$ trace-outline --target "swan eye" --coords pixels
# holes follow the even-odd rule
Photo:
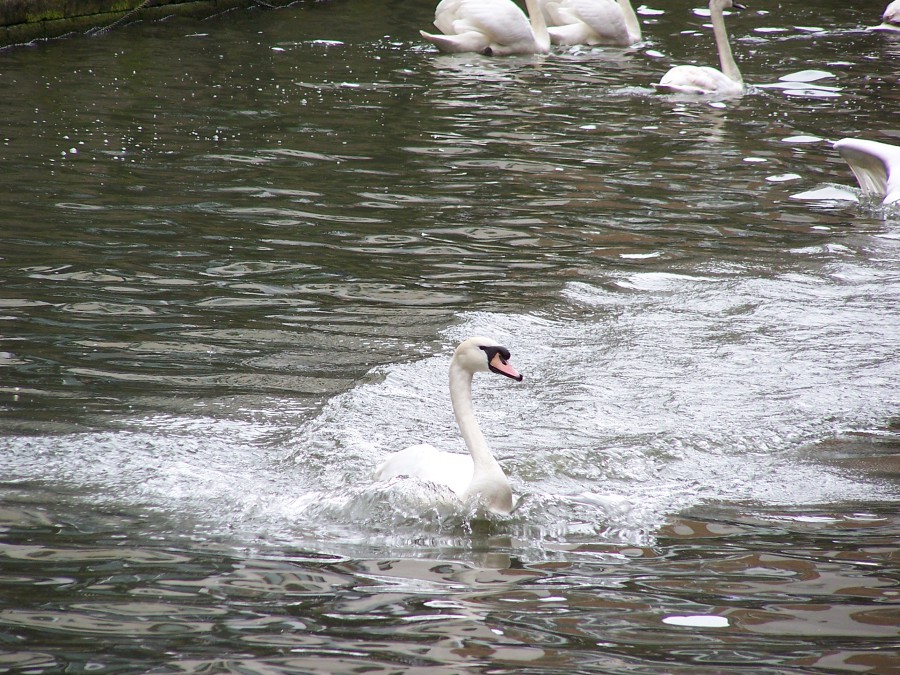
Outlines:
[[[503,364],[507,363],[511,357],[509,350],[501,346],[480,346],[480,349],[485,351],[488,362],[492,361],[496,357],[498,356]]]

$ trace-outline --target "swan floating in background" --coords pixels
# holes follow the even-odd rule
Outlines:
[[[874,141],[850,138],[845,138],[836,142],[834,146],[852,170],[864,194],[881,198],[885,206],[900,202],[900,147]]]
[[[469,455],[439,451],[432,446],[425,444],[414,445],[390,455],[375,471],[375,480],[387,480],[400,476],[407,476],[449,487],[462,501],[477,497],[492,513],[509,514],[514,508],[512,492],[506,475],[492,454],[477,422],[471,400],[471,385],[474,374],[480,372],[493,372],[521,382],[522,377],[509,362],[510,352],[489,337],[471,337],[458,346],[451,360],[449,370],[449,383],[451,402],[460,431],[469,451]]]
[[[745,87],[742,76],[734,59],[725,25],[723,11],[727,8],[744,8],[730,0],[709,0],[710,15],[720,63],[721,70],[705,66],[681,65],[671,68],[655,86],[658,91],[669,93],[682,93],[698,95],[733,96],[744,94]]]
[[[882,17],[882,24],[873,28],[877,30],[900,32],[900,0],[893,0],[886,8]]]
[[[457,53],[464,52],[476,52],[488,55],[545,54],[549,52],[550,38],[544,17],[537,0],[525,0],[529,16],[527,17],[512,0],[441,0],[436,8],[434,24],[443,34],[432,34],[420,30],[421,35],[443,52]]]
[[[548,27],[551,43],[561,45],[602,45],[629,46],[641,41],[642,33],[638,18],[629,0],[541,0],[541,4]]]

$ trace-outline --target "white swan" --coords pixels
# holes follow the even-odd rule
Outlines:
[[[900,32],[900,0],[893,0],[886,8],[882,17],[882,24],[873,28],[877,30]]]
[[[743,8],[730,0],[709,0],[710,15],[719,57],[721,70],[705,66],[682,65],[671,68],[655,86],[658,91],[669,93],[682,93],[700,95],[735,96],[743,94],[745,89],[743,79],[733,57],[722,11],[727,8]]]
[[[383,481],[399,476],[407,476],[449,487],[462,500],[477,498],[492,512],[506,515],[514,509],[512,493],[507,477],[489,449],[475,416],[471,398],[471,387],[473,375],[478,372],[494,372],[521,382],[522,377],[509,362],[510,352],[490,338],[477,336],[467,339],[458,346],[450,362],[449,381],[451,402],[459,428],[470,455],[442,452],[427,444],[414,445],[389,456],[376,470],[374,479]]]
[[[542,8],[547,22],[551,43],[561,45],[602,45],[629,46],[642,40],[642,32],[638,18],[629,0],[542,0]]]
[[[537,0],[525,0],[529,16],[527,17],[512,0],[441,0],[436,7],[434,25],[444,34],[436,34],[420,31],[421,35],[443,52],[476,52],[489,55],[534,54],[545,54],[549,52],[550,40],[545,20]]]
[[[855,176],[864,194],[882,198],[884,206],[900,202],[900,147],[874,141],[850,138],[845,138],[836,142],[834,146],[848,164]]]

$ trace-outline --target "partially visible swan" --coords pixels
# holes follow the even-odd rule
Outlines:
[[[864,194],[882,198],[884,206],[900,202],[900,147],[874,141],[850,138],[845,138],[836,142],[834,146],[849,165],[857,180]]]
[[[878,26],[874,27],[875,30],[891,31],[900,32],[900,0],[893,0],[886,8],[882,17],[882,23]]]
[[[506,475],[492,454],[476,420],[471,398],[472,375],[479,372],[492,372],[520,381],[524,378],[509,362],[510,352],[491,338],[477,336],[467,339],[458,346],[451,360],[449,370],[450,401],[460,430],[470,455],[442,452],[427,444],[414,445],[389,456],[376,470],[374,479],[383,481],[399,476],[407,476],[449,487],[463,501],[472,498],[480,499],[491,512],[507,515],[514,507],[512,492]]]
[[[723,10],[731,7],[742,9],[741,5],[734,3],[730,0],[709,0],[710,15],[720,63],[721,71],[711,67],[687,65],[676,66],[669,70],[655,86],[658,91],[670,93],[682,93],[699,95],[736,96],[744,93],[745,88],[742,76],[733,57],[723,15]]]
[[[432,34],[420,30],[421,35],[443,52],[476,52],[488,55],[545,54],[549,52],[550,40],[545,21],[537,0],[524,0],[530,17],[527,17],[512,0],[441,0],[436,7],[434,25],[444,34]]]
[[[639,20],[629,0],[542,0],[542,7],[548,26],[551,42],[560,45],[604,45],[629,46],[641,41],[642,35]]]

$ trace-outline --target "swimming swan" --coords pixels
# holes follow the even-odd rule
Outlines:
[[[514,502],[507,477],[489,449],[475,416],[471,398],[471,387],[473,375],[478,372],[492,372],[520,381],[524,378],[509,362],[510,352],[489,337],[471,337],[458,346],[451,360],[449,370],[449,383],[451,402],[459,428],[470,454],[442,452],[427,444],[414,445],[389,456],[375,471],[375,480],[383,481],[399,476],[407,476],[449,487],[462,501],[474,497],[480,499],[491,512],[507,515],[514,509]]]
[[[876,30],[900,32],[900,0],[893,0],[886,8],[882,17],[882,24],[873,28]]]
[[[864,194],[882,198],[884,206],[900,202],[900,147],[874,141],[850,138],[845,138],[836,142],[834,146],[852,170]]]
[[[549,52],[550,40],[545,21],[537,0],[524,0],[530,17],[527,17],[512,0],[441,0],[436,7],[434,25],[444,34],[432,34],[420,30],[421,35],[444,53],[476,52],[488,55],[545,54]]]
[[[641,41],[642,33],[638,18],[629,0],[543,0],[541,4],[548,27],[551,43],[561,45],[602,45],[629,46]]]
[[[730,0],[709,0],[710,15],[719,56],[721,71],[711,67],[704,66],[682,65],[671,68],[655,86],[658,91],[669,93],[683,93],[699,95],[733,96],[742,95],[745,89],[743,79],[733,57],[722,11],[726,8],[744,8]]]

